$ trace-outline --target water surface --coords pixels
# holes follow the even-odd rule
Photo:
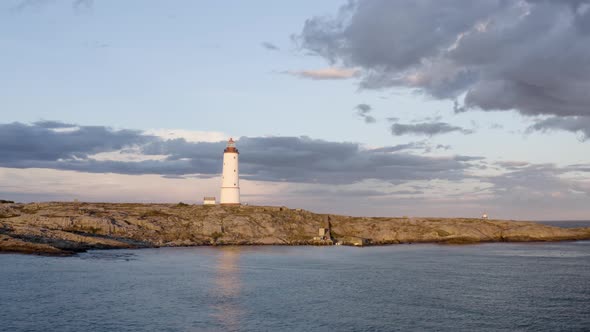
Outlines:
[[[590,227],[590,221],[588,220],[567,220],[565,221],[537,221],[537,223],[553,226],[565,228],[573,228]]]
[[[17,255],[0,255],[0,330],[5,331],[277,331],[406,331],[410,330],[473,331],[521,330],[526,331],[581,331],[590,329],[590,241],[544,244],[488,244],[463,246],[407,245],[361,248],[341,247],[212,247],[93,251],[73,257],[60,258]]]

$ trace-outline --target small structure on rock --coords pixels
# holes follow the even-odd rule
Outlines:
[[[318,236],[314,237],[314,241],[321,241],[332,244],[333,240],[331,232],[331,224],[329,220],[328,220],[324,226],[324,227],[319,228],[318,232]]]
[[[482,219],[487,220],[488,218],[488,216],[485,212],[482,216]]]
[[[215,205],[216,203],[216,198],[214,197],[207,197],[207,196],[203,198],[203,205]]]
[[[331,236],[329,228],[319,228],[319,233],[318,231],[319,236],[316,238],[319,240],[327,240],[331,239]]]

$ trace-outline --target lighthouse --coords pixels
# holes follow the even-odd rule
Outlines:
[[[224,151],[223,162],[222,180],[220,200],[220,204],[225,205],[240,205],[239,173],[238,163],[239,159],[239,153],[235,145],[234,139],[230,138]]]

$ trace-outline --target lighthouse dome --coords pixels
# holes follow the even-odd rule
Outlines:
[[[232,139],[234,138],[230,138],[224,151],[226,153],[239,153],[237,148],[235,146],[235,141]]]

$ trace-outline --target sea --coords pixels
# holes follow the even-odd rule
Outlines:
[[[410,244],[360,248],[340,246],[323,247],[303,246],[266,246],[169,248],[130,250],[96,250],[69,257],[47,257],[12,254],[0,255],[0,331],[590,331],[590,241],[549,243],[504,243],[469,245]]]

